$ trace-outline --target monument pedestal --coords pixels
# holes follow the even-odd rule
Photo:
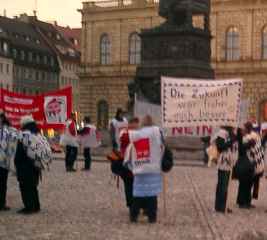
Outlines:
[[[214,72],[211,66],[211,49],[210,45],[211,39],[211,34],[209,28],[210,0],[160,0],[159,7],[159,15],[166,19],[166,22],[152,29],[142,30],[140,35],[142,44],[141,64],[138,66],[134,83],[129,83],[129,95],[131,99],[131,106],[133,106],[135,92],[139,98],[143,98],[152,103],[160,104],[161,100],[160,82],[161,76],[165,76],[181,78],[189,78],[210,79],[214,79]],[[182,158],[193,159],[201,155],[199,152],[204,147],[199,139],[178,138],[174,139],[168,139],[169,143],[173,149],[177,150],[178,158]],[[201,23],[198,27],[194,26],[193,22],[194,16],[198,19],[202,19]],[[180,143],[187,144],[183,148]],[[191,149],[192,144],[197,149]]]
[[[211,67],[210,62],[210,58],[211,54],[210,45],[211,36],[208,30],[197,29],[192,27],[172,27],[165,24],[150,30],[143,30],[140,35],[142,40],[142,63],[137,69],[135,81],[138,90],[138,94],[143,96],[151,102],[160,104],[160,76],[166,76],[184,78],[189,78],[210,79],[214,78],[214,71]]]

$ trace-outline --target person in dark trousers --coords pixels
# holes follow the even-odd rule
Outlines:
[[[134,176],[133,189],[133,198],[130,210],[130,220],[132,223],[136,223],[141,209],[144,209],[150,223],[157,223],[157,216],[158,204],[157,197],[162,190],[162,177],[161,172],[163,149],[163,143],[162,134],[160,128],[153,125],[152,116],[146,115],[143,120],[141,129],[129,131],[129,139],[130,145],[126,152],[124,163],[127,166],[132,170]]]
[[[9,133],[9,128],[10,124],[6,117],[5,117],[4,113],[0,113],[0,136],[1,148],[0,169],[0,211],[7,211],[11,209],[6,204],[7,185],[10,162],[10,158],[9,160],[8,155]]]
[[[70,119],[67,120],[65,129],[64,138],[63,142],[62,143],[63,146],[66,146],[65,167],[67,172],[75,172],[74,165],[75,161],[77,160],[78,150],[79,145],[78,144],[77,136],[76,117],[74,113],[72,113]]]
[[[119,160],[115,161],[112,161],[111,166],[112,172],[117,175],[120,176],[123,181],[124,185],[126,204],[126,205],[129,209],[131,207],[133,198],[133,175],[131,171],[126,167],[123,164],[123,160]],[[130,119],[129,122],[128,129],[126,129],[122,130],[119,140],[120,144],[120,151],[123,158],[125,154],[125,152],[130,142],[129,141],[129,130],[139,129],[139,119],[134,117],[134,118]]]
[[[239,185],[238,189],[237,204],[239,205],[239,209],[240,208],[248,209],[254,206],[251,204],[252,198],[252,191],[254,175],[254,168],[249,163],[249,161],[247,157],[247,152],[246,154],[247,149],[251,143],[247,144],[243,144],[243,134],[242,129],[238,129],[237,135],[237,139],[239,146],[239,161],[238,159],[240,166],[242,163],[243,167],[239,167],[243,169],[242,173],[240,173],[238,177]]]
[[[231,172],[238,158],[238,144],[232,127],[224,126],[220,128],[218,133],[212,141],[216,144],[219,153],[218,164],[218,180],[216,189],[215,208],[216,212],[225,213],[226,211],[231,214],[232,210],[227,207],[228,187],[230,179]]]
[[[23,203],[25,207],[17,212],[20,214],[29,214],[36,213],[40,211],[40,206],[38,188],[39,180],[41,175],[41,171],[34,165],[34,161],[28,157],[27,153],[27,149],[23,143],[23,140],[19,140],[18,142],[16,154],[15,159],[15,164],[17,175],[17,179],[19,183],[19,186]],[[28,131],[32,134],[36,135],[39,134],[39,130],[34,120],[30,117],[26,117],[22,118],[21,123],[21,129],[23,134],[23,131]]]
[[[82,146],[83,150],[84,159],[85,163],[84,168],[83,170],[88,171],[91,169],[91,161],[92,163],[91,154],[91,148],[94,148],[100,145],[100,141],[97,130],[95,126],[91,124],[91,120],[89,116],[86,116],[84,119],[84,126],[79,132],[78,130],[79,141]]]
[[[264,173],[265,164],[264,163],[264,150],[262,146],[262,140],[259,134],[255,131],[252,123],[251,122],[247,122],[244,126],[245,126],[243,140],[243,144],[246,152],[246,156],[250,162],[253,166],[253,175],[254,173],[252,186],[253,190],[252,196],[254,199],[258,199],[259,192],[260,180]],[[251,202],[250,204],[245,206],[247,208],[255,208],[255,206],[251,205]]]

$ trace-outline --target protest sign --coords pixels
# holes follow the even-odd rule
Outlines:
[[[37,96],[29,96],[24,94],[20,94],[8,91],[4,89],[0,90],[1,97],[0,98],[0,106],[3,110],[13,126],[19,128],[20,124],[20,118],[26,115],[31,115],[36,121],[39,127],[43,129],[47,129],[51,128],[58,129],[63,128],[65,123],[67,119],[70,115],[72,110],[72,91],[71,87]]]
[[[236,127],[239,125],[241,97],[242,93],[242,79],[218,80],[207,80],[185,79],[162,77],[161,81],[162,113],[162,126],[166,128],[181,127],[193,127],[206,125],[209,126],[217,126],[226,125]]]

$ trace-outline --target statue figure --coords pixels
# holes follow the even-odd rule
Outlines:
[[[160,0],[159,7],[159,15],[167,19],[167,22],[173,25],[192,25],[192,15],[195,14],[204,14],[206,18],[209,13],[210,9],[210,0]]]

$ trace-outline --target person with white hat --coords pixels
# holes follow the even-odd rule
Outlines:
[[[52,153],[49,144],[45,138],[41,135],[37,124],[31,116],[26,116],[21,118],[21,132],[19,137],[15,159],[15,164],[17,175],[17,179],[19,183],[24,208],[18,211],[18,213],[23,214],[29,214],[36,213],[40,211],[40,204],[38,190],[38,186],[41,175],[41,171],[46,167],[44,166],[51,161],[52,157]]]

